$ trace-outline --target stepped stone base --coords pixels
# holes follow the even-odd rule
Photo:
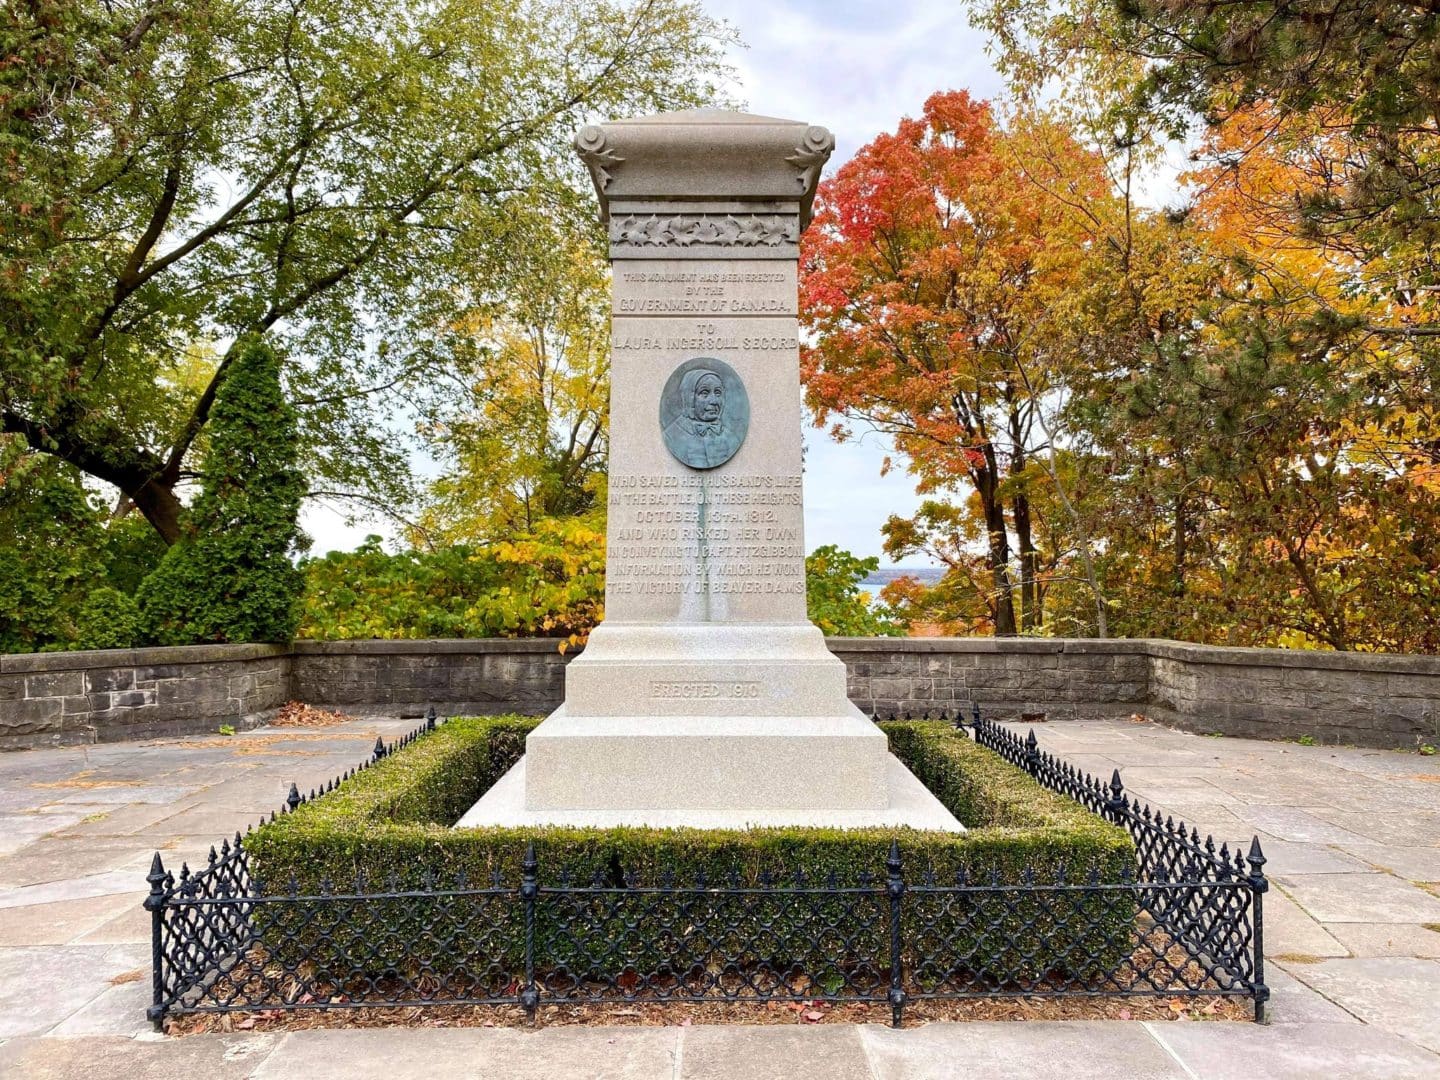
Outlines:
[[[791,826],[840,828],[844,829],[909,827],[914,829],[963,833],[966,829],[893,755],[884,755],[885,805],[875,808],[825,809],[745,807],[738,798],[714,807],[627,809],[540,810],[526,808],[528,756],[518,763],[460,819],[455,828],[476,827],[559,826],[736,829]]]
[[[718,808],[875,810],[887,803],[885,762],[888,755],[885,736],[850,705],[848,714],[830,717],[748,716],[670,716],[574,717],[562,706],[527,738],[526,806],[530,809],[587,809]]]
[[[843,826],[900,825],[957,830],[960,824],[889,754],[885,736],[847,699],[845,666],[829,652],[819,631],[809,624],[656,625],[604,623],[593,632],[585,652],[566,671],[566,701],[527,737],[525,761],[466,815],[469,822],[686,825],[710,827],[787,824]]]

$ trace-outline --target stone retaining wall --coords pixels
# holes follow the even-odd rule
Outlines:
[[[290,649],[268,645],[216,645],[203,646],[0,655],[0,749],[116,741],[217,730],[222,723],[241,728],[259,725],[290,697],[294,658]]]
[[[1402,748],[1440,744],[1440,657],[1225,648],[1156,640],[997,639],[835,639],[829,645],[848,666],[850,698],[861,708],[881,714],[966,709],[975,701],[994,718],[1044,720],[1143,715],[1201,732]],[[274,646],[213,646],[0,656],[0,750],[213,731],[221,725],[253,726],[290,698],[353,711],[419,716],[429,703],[450,714],[514,711],[541,715],[561,703],[565,662],[555,640],[480,640],[299,642],[290,650]]]
[[[352,712],[421,716],[431,703],[452,714],[517,712],[536,715],[552,711],[564,699],[564,668],[569,656],[561,654],[555,639],[474,640],[296,642],[295,648],[294,698],[311,703],[340,707]]]

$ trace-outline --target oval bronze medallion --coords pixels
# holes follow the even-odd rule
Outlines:
[[[739,375],[727,363],[714,358],[698,357],[684,361],[674,369],[667,380],[660,399],[659,420],[665,444],[675,458],[694,469],[710,469],[722,465],[736,453],[746,437],[750,416],[748,396]]]

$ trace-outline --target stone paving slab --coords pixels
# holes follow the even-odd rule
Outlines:
[[[1266,951],[1273,956],[1294,955],[1310,957],[1332,957],[1349,955],[1348,951],[1333,935],[1328,928],[1312,917],[1282,889],[1273,887],[1265,896],[1263,907]]]
[[[1417,886],[1388,875],[1347,873],[1343,874],[1276,875],[1275,881],[1298,903],[1317,920],[1323,923],[1363,922],[1368,923],[1440,923],[1440,898]]]
[[[121,893],[131,896],[139,895],[136,887],[137,875],[132,871],[112,871],[64,880],[16,888],[0,890],[0,909],[26,906]],[[143,874],[138,879],[143,881]]]
[[[1346,850],[1369,865],[1410,881],[1421,882],[1440,882],[1440,849],[1424,847],[1411,847],[1377,844],[1347,845]],[[1440,790],[1435,796],[1440,799]]]
[[[99,929],[130,909],[144,911],[134,894],[117,893],[74,900],[7,908],[0,922],[0,946],[64,945]]]
[[[679,1079],[684,1080],[730,1080],[738,1076],[750,1080],[869,1080],[872,1072],[861,1036],[862,1027],[847,1026],[697,1027],[681,1030]]]
[[[1246,1025],[1234,1025],[1219,1039],[1210,1024],[1154,1023],[1146,1024],[1156,1039],[1186,1065],[1188,1076],[1197,1080],[1369,1080],[1376,1077],[1391,1080],[1433,1080],[1440,1075],[1440,1059],[1401,1038],[1367,1028],[1361,1036],[1353,1025],[1309,1024],[1281,1031]]]
[[[1316,811],[1317,816],[1337,827],[1360,834],[1367,839],[1394,846],[1440,849],[1440,813],[1433,812],[1433,801],[1430,810],[1410,809],[1403,813],[1352,812],[1322,809]],[[1436,800],[1440,802],[1440,791],[1436,791]]]
[[[1186,1069],[1149,1034],[1144,1024],[1100,1022],[986,1022],[932,1024],[915,1030],[896,1031],[868,1024],[861,1029],[873,1076],[896,1080],[1026,1080],[1039,1076],[1065,1077],[1070,1080],[1186,1080]]]
[[[16,1039],[0,1046],[0,1077],[16,1080],[179,1080],[248,1080],[274,1047],[278,1037],[269,1034],[246,1037],[224,1036],[204,1036],[191,1039],[140,1039],[112,1036],[108,1037]],[[393,1080],[402,1080],[403,1072],[397,1070]]]
[[[1420,925],[1355,923],[1336,923],[1331,928],[1332,935],[1356,957],[1388,956],[1408,956],[1421,958],[1440,959],[1440,927]]]
[[[1429,1080],[1440,1077],[1440,1058],[1388,1032],[1358,1025],[1317,1023],[1269,1027],[1227,1023],[977,1022],[934,1024],[898,1032],[872,1025],[803,1028],[781,1027],[548,1028],[533,1032],[504,1029],[337,1029],[275,1034],[193,1036],[180,1039],[97,1037],[18,1038],[0,1045],[0,1076],[40,1080],[113,1080],[116,1076],[245,1078],[249,1080],[431,1080],[436,1077],[494,1080],[802,1080],[956,1080],[960,1078],[1094,1080]]]
[[[251,1075],[255,1080],[394,1080],[405,1075],[486,1080],[552,1080],[582,1076],[596,1080],[644,1080],[675,1076],[680,1028],[568,1028],[564,1027],[525,1032],[505,1028],[431,1029],[375,1029],[298,1032],[285,1035]]]
[[[0,1037],[45,1034],[78,1012],[112,986],[112,980],[130,975],[149,961],[149,948],[126,945],[74,945],[55,948],[0,948]]]
[[[1395,1033],[1440,1054],[1440,961],[1410,957],[1372,957],[1328,960],[1308,967],[1303,976],[1308,984],[1367,1023]]]
[[[1365,836],[1336,825],[1321,815],[1327,812],[1323,808],[1288,806],[1279,807],[1254,806],[1245,811],[1246,820],[1259,829],[1284,841],[1327,844],[1365,843]]]
[[[1264,853],[1267,859],[1266,872],[1271,875],[1287,875],[1333,873],[1370,873],[1373,867],[1363,859],[1348,853],[1335,845],[1281,841],[1267,837],[1262,839]]]
[[[858,1027],[486,1030],[342,1030],[245,1037],[129,1038],[142,1025],[146,982],[128,977],[148,962],[148,917],[139,906],[150,853],[159,847],[172,870],[277,805],[293,780],[306,791],[366,757],[378,731],[390,738],[414,728],[414,720],[371,717],[338,727],[157,741],[148,744],[32,751],[0,756],[0,1041],[0,1076],[362,1076],[375,1060],[386,1080],[414,1075],[739,1077],[874,1076],[1013,1075],[1083,1078],[1093,1063],[1105,1064],[1104,1076],[1237,1075],[1322,1077],[1440,1075],[1436,961],[1440,899],[1411,883],[1440,880],[1440,837],[1427,834],[1437,803],[1436,764],[1413,755],[1197,737],[1147,723],[1078,721],[1041,725],[1041,745],[1106,776],[1117,766],[1133,792],[1167,814],[1216,819],[1231,841],[1262,835],[1275,884],[1265,903],[1273,1025],[1108,1022],[933,1025],[901,1032]],[[109,801],[127,788],[146,798],[160,791],[185,791],[174,803]],[[97,791],[106,802],[70,801]]]
[[[1266,962],[1266,981],[1272,995],[1266,1009],[1270,1026],[1320,1024],[1363,1024],[1360,1019],[1313,989],[1290,972],[1309,966],[1287,961]]]

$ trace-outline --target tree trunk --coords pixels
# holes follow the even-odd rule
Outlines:
[[[1009,545],[1004,510],[998,494],[998,475],[993,463],[993,451],[987,446],[985,451],[987,466],[973,470],[973,478],[982,506],[988,531],[988,561],[994,583],[994,616],[996,636],[1016,636],[1017,626],[1014,605],[1014,586],[1009,573]]]
[[[1017,493],[1013,502],[1012,512],[1016,531],[1020,558],[1021,627],[1024,631],[1037,631],[1041,624],[1041,609],[1038,578],[1039,554],[1033,543],[1032,527],[1028,499],[1023,493]]]
[[[1186,590],[1186,573],[1188,530],[1188,508],[1183,494],[1177,494],[1175,501],[1175,510],[1173,554],[1173,577],[1172,594],[1176,597],[1183,597]]]
[[[150,479],[134,491],[126,492],[146,519],[161,536],[168,545],[174,545],[180,537],[180,523],[181,504],[171,487],[158,480]]]

